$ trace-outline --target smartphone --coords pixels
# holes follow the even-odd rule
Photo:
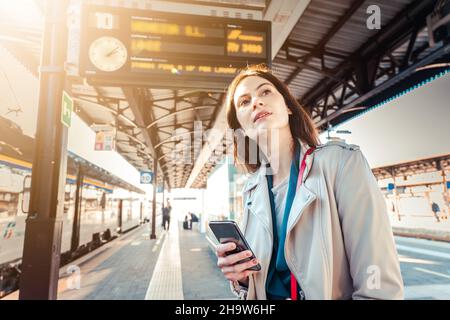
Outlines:
[[[249,261],[256,257],[245,239],[236,222],[228,220],[223,221],[210,221],[209,226],[217,239],[220,243],[234,242],[236,245],[236,249],[227,252],[227,255],[234,254],[246,250],[250,250],[253,255],[240,261],[240,263]],[[248,269],[249,270],[260,271],[261,267],[259,263],[258,264]]]

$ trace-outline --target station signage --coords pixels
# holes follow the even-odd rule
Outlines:
[[[69,94],[65,91],[63,89],[62,96],[62,105],[61,120],[62,124],[68,128],[70,128],[73,109],[73,100]]]
[[[271,59],[270,22],[159,12],[154,11],[90,5],[85,5],[82,12],[80,51],[80,73],[90,81],[108,84],[148,86],[153,87],[200,87],[205,86],[223,88],[234,76],[238,70],[249,64],[260,63],[270,64]]]
[[[94,151],[116,151],[116,129],[109,125],[100,125],[96,124],[91,126],[91,128],[95,133],[95,140]]]
[[[152,184],[153,182],[153,172],[147,171],[144,171],[140,172],[140,183],[143,184]]]

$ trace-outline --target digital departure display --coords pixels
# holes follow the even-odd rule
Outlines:
[[[222,87],[242,68],[248,64],[261,63],[271,64],[270,22],[191,15],[174,14],[153,11],[99,6],[85,6],[82,17],[80,71],[83,76],[105,82],[141,85],[153,85],[185,87],[196,87],[208,84],[214,87]]]

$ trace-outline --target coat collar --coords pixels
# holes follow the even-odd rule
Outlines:
[[[257,199],[250,197],[252,199],[246,204],[264,224],[269,230],[272,230],[272,223],[270,209],[270,204],[268,192],[268,186],[264,170],[260,169],[249,177],[243,191],[244,193],[255,190],[259,186],[259,190],[256,195]],[[304,211],[317,197],[312,191],[305,186],[305,180],[307,179],[313,164],[315,151],[306,158],[306,167],[303,176],[302,183],[298,188],[294,198],[288,222],[287,230],[289,232],[300,218]],[[304,155],[310,147],[305,143],[299,140],[301,148],[301,161]]]
[[[305,210],[317,197],[312,191],[305,186],[305,182],[311,170],[313,164],[315,152],[313,152],[306,157],[306,167],[302,179],[302,184],[298,186],[293,202],[289,216],[287,228],[287,235],[289,232],[299,220],[301,216]],[[300,159],[299,168],[300,168],[302,159],[306,153],[310,148],[310,146],[300,140],[299,141],[301,148],[301,155]]]
[[[314,157],[314,152],[312,152],[306,159],[306,166],[302,181],[302,185],[306,179],[311,169],[313,163]],[[304,155],[310,148],[310,146],[303,142],[299,139],[298,141],[299,141],[301,147],[301,151],[300,162],[302,161]],[[299,163],[299,169],[301,164],[302,163]]]
[[[258,184],[263,183],[261,182],[266,180],[265,179],[264,170],[259,169],[255,172],[251,174],[250,175],[245,186],[243,190],[244,193],[255,188]],[[306,165],[305,172],[304,172],[302,184],[306,179],[309,173],[313,163],[314,156],[314,152],[308,156],[306,160]],[[304,154],[309,150],[310,146],[299,139],[297,140],[299,141],[301,148],[301,152],[300,161],[302,160]],[[298,163],[300,169],[300,163],[299,164]]]

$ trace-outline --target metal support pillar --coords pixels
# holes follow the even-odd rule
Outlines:
[[[78,168],[76,185],[75,200],[75,206],[72,231],[71,247],[71,251],[74,252],[78,248],[79,244],[80,231],[81,213],[81,205],[82,193],[84,173],[81,165],[79,163]]]
[[[37,299],[44,300],[57,298],[57,289],[59,277],[61,239],[63,218],[64,193],[67,165],[67,147],[68,131],[61,121],[62,92],[65,79],[64,65],[67,49],[67,32],[66,22],[67,0],[47,0],[45,14],[46,14],[41,56],[40,83],[38,118],[34,152],[29,213],[26,222],[25,236],[20,284],[19,299]]]
[[[163,183],[162,198],[162,206],[164,206],[165,196],[165,183],[163,179]]]
[[[400,220],[401,222],[401,217],[399,209],[399,202],[397,188],[396,180],[394,172],[391,172],[391,175],[393,179],[394,187],[393,191],[394,201],[395,214],[399,222]]]
[[[157,177],[157,173],[158,167],[156,159],[154,159],[153,162],[153,175],[154,173],[153,182],[153,192],[152,211],[152,224],[151,228],[152,228],[151,232],[150,239],[156,239],[156,234],[155,230],[156,222],[156,197]]]
[[[447,185],[446,174],[445,169],[441,162],[439,162],[439,166],[441,170],[441,174],[443,183],[443,194],[444,206],[443,210],[446,212],[445,217],[446,217],[450,216],[450,211],[448,199],[448,190]]]
[[[430,186],[425,186],[427,187],[427,191],[424,192],[424,195],[427,201],[429,210],[430,210],[431,215],[433,218],[434,220],[434,214],[432,210],[432,202],[430,197],[430,193],[432,190]]]
[[[117,228],[118,233],[122,233],[122,222],[123,206],[123,199],[121,199],[119,200],[118,217],[118,230]]]

